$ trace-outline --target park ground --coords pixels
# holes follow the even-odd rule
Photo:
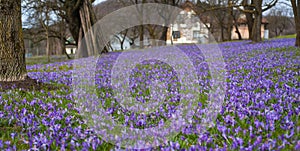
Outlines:
[[[204,62],[201,52],[193,45],[179,46],[191,59],[198,75],[197,83],[200,87],[197,113],[193,117],[193,122],[164,144],[148,150],[210,150],[300,150],[300,84],[300,49],[293,46],[296,40],[289,36],[269,40],[254,44],[247,41],[229,42],[221,43],[219,46],[223,54],[226,65],[226,79],[227,89],[224,102],[217,116],[215,125],[207,129],[206,133],[199,133],[199,125],[204,114],[207,101],[210,77],[207,66]],[[67,60],[60,57],[51,58],[52,62],[48,63],[46,57],[27,58],[27,67],[28,75],[31,79],[35,79],[41,84],[41,88],[34,88],[30,90],[14,89],[2,89],[0,93],[0,150],[8,149],[13,150],[26,150],[30,149],[51,150],[108,150],[121,148],[105,141],[91,129],[78,109],[72,87],[75,69],[73,65],[74,60]],[[144,129],[150,126],[154,126],[168,119],[168,115],[173,113],[180,100],[173,100],[171,95],[164,107],[150,116],[132,113],[123,109],[112,98],[112,92],[109,81],[109,74],[113,64],[120,52],[115,52],[101,57],[97,63],[96,84],[97,95],[102,103],[102,107],[117,121],[129,127]],[[167,85],[166,89],[170,91],[176,91],[178,87],[178,80],[167,64],[153,61],[154,63],[146,62],[137,66],[135,72],[132,73],[133,81],[136,85],[132,87],[132,95],[142,100],[150,95],[148,87],[144,85],[151,74],[157,74]],[[87,62],[87,58],[80,61]]]

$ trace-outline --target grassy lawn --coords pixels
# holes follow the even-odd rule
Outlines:
[[[276,37],[273,39],[279,39],[292,38],[296,38],[296,34],[292,34],[294,35],[285,35]]]
[[[38,56],[30,57],[26,58],[26,64],[29,65],[42,64],[46,64],[58,62],[68,61],[69,59],[64,55],[60,55],[62,56],[51,56],[50,58],[50,62],[48,61],[48,57],[46,56]],[[73,58],[74,58],[74,56],[70,56]]]

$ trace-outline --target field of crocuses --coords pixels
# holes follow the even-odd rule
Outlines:
[[[193,79],[199,87],[199,99],[197,112],[193,116],[193,121],[174,137],[159,146],[146,149],[150,150],[259,150],[300,150],[300,49],[293,47],[295,39],[277,39],[254,44],[248,41],[223,43],[219,46],[223,54],[226,66],[226,82],[227,88],[224,102],[214,125],[209,127],[205,133],[199,133],[199,125],[207,103],[207,92],[210,87],[210,78],[209,69],[199,50],[194,45],[178,46],[191,59],[199,79]],[[103,140],[87,123],[77,107],[74,93],[72,87],[73,82],[72,77],[74,72],[73,61],[41,65],[33,65],[27,66],[28,74],[33,79],[58,86],[65,85],[70,86],[54,90],[34,91],[26,91],[17,89],[4,92],[0,92],[0,150],[115,150],[126,150]],[[133,112],[121,106],[114,98],[110,81],[110,74],[114,64],[121,52],[105,54],[99,58],[96,67],[97,71],[95,81],[99,102],[106,112],[112,116],[114,120],[125,126],[143,129],[159,125],[167,120],[175,111],[180,102],[180,96],[178,92],[180,85],[177,75],[170,66],[162,62],[155,60],[146,61],[135,67],[131,74],[130,81],[130,93],[137,101],[145,103],[151,101],[151,98],[161,102],[157,108],[147,114]],[[158,81],[166,92],[164,98],[150,92],[151,81]],[[80,60],[85,62],[90,58]]]

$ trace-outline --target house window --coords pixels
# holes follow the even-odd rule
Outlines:
[[[193,38],[196,39],[200,38],[201,36],[200,31],[193,31]]]
[[[174,39],[180,38],[180,31],[173,31],[172,34]]]

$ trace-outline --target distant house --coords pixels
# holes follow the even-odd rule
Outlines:
[[[217,19],[209,13],[203,13],[198,16],[193,9],[195,6],[195,2],[187,1],[181,5],[182,10],[178,15],[175,21],[170,26],[167,33],[167,44],[199,43],[206,43],[210,39],[214,38],[217,42],[218,41],[226,40],[225,37],[231,37],[232,40],[239,39],[239,37],[237,33],[234,25],[229,31],[232,31],[228,33],[226,28],[221,29]],[[238,29],[241,35],[242,39],[249,39],[249,34],[247,22],[245,14],[239,12],[235,12],[240,14],[238,18],[237,23]],[[265,39],[269,39],[269,32],[267,28],[268,23],[267,19],[263,17],[262,19],[261,32],[261,37]],[[226,22],[226,20],[223,21]]]
[[[70,38],[67,38],[67,40],[65,44],[66,53],[70,55],[73,54],[75,54],[77,49],[76,43],[74,39],[72,37],[68,37]]]
[[[183,10],[179,13],[176,19],[172,25],[171,23],[171,27],[169,27],[167,34],[167,44],[174,44],[193,43],[204,43],[208,41],[209,30],[208,30],[207,26],[209,26],[209,23],[204,24],[196,14],[192,8],[193,3],[188,1],[182,6]]]
[[[247,20],[245,14],[241,14],[238,19],[237,21],[238,29],[241,35],[242,39],[249,39],[249,33],[248,29]],[[269,37],[267,26],[269,24],[266,18],[262,18],[261,31],[261,38],[268,39]],[[239,39],[238,35],[236,31],[236,28],[234,27],[233,26],[232,31],[231,38],[234,39]]]

